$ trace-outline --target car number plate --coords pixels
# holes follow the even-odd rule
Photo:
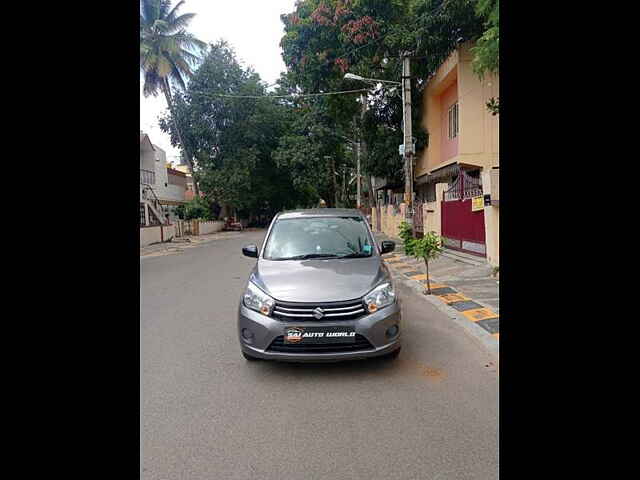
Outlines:
[[[343,326],[310,327],[304,326],[297,326],[293,327],[286,327],[284,331],[284,344],[320,344],[343,343],[355,343],[355,330],[353,327]]]

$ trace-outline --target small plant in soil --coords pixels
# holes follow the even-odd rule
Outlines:
[[[419,239],[414,239],[413,244],[412,242],[413,251],[412,255],[418,259],[422,259],[425,263],[427,278],[427,290],[425,293],[430,295],[431,291],[429,273],[429,260],[435,260],[442,251],[442,242],[440,237],[434,232],[429,232]]]

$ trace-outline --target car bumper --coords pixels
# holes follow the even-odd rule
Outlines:
[[[401,319],[401,305],[399,299],[396,303],[371,314],[353,320],[333,321],[283,321],[263,315],[247,308],[241,302],[238,313],[238,336],[242,351],[251,356],[263,359],[297,362],[331,362],[380,356],[394,351],[400,347],[400,340],[402,332]],[[286,328],[294,325],[303,327],[342,326],[348,326],[353,327],[356,333],[366,338],[372,347],[365,350],[320,353],[284,352],[269,351],[269,347],[276,338],[283,335]],[[398,333],[392,338],[387,337],[386,330],[395,325],[399,328]],[[240,334],[245,327],[253,333],[253,337],[249,341]]]

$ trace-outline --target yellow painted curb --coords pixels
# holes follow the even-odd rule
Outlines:
[[[438,295],[438,297],[442,299],[447,304],[460,301],[469,301],[470,299],[464,295],[460,293],[454,293],[456,294],[452,294]]]
[[[440,288],[445,288],[448,286],[446,285],[440,284],[431,282],[430,287],[431,285],[431,290],[434,290]],[[427,285],[426,283],[422,283],[426,290],[427,287]],[[433,295],[436,296],[437,298],[437,295]]]
[[[497,314],[487,308],[479,308],[460,312],[470,320],[476,322],[482,320],[493,318],[498,318]]]
[[[409,277],[410,279],[419,281],[422,280],[427,280],[427,275],[425,274],[419,274],[417,275],[416,275]]]
[[[398,263],[394,265],[393,264],[393,268],[400,270],[401,269],[407,269],[411,270],[415,268],[414,267],[410,265],[403,263]]]
[[[385,258],[384,260],[389,263],[396,263],[401,261],[399,257],[391,257],[389,258]]]

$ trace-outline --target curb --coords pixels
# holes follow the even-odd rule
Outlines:
[[[484,349],[498,361],[499,359],[499,341],[481,327],[470,321],[456,310],[440,300],[435,295],[424,295],[424,285],[417,281],[409,279],[399,272],[392,270],[392,277],[394,281],[398,281],[408,288],[414,291],[418,296],[434,306],[437,309],[452,319],[455,324],[462,328],[465,332],[473,341]]]

